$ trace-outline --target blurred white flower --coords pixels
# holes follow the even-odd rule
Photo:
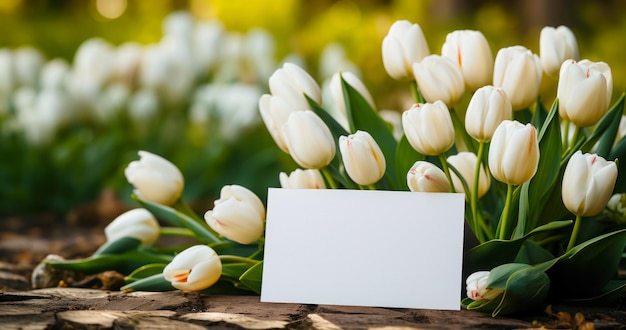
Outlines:
[[[137,84],[140,64],[142,60],[144,48],[140,44],[133,42],[128,42],[121,45],[116,49],[113,67],[113,79],[119,83],[125,84],[128,88],[134,88]]]
[[[42,66],[44,65],[45,60],[43,54],[38,50],[32,47],[28,46],[19,48],[14,51],[14,67],[16,83],[20,86],[30,86],[37,87]]]
[[[261,82],[267,81],[276,68],[275,57],[275,41],[273,36],[268,32],[262,29],[257,28],[251,30],[245,35],[243,45],[244,49],[243,54],[246,60],[246,65],[244,67],[248,66],[252,76],[245,80],[251,80]]]
[[[332,76],[337,72],[352,72],[359,77],[361,73],[359,67],[354,63],[347,59],[344,48],[340,43],[333,42],[325,46],[320,55],[319,64],[319,71],[321,79],[325,80]]]
[[[225,32],[222,23],[216,20],[208,20],[196,23],[192,39],[192,49],[196,73],[200,77],[206,77],[216,64],[219,59],[220,45],[222,39]]]
[[[40,76],[40,84],[41,88],[50,88],[61,89],[67,87],[68,77],[70,70],[70,65],[64,59],[58,58],[52,60],[45,63],[42,69]]]
[[[145,123],[154,119],[158,112],[160,106],[158,97],[154,91],[150,89],[143,89],[135,92],[130,98],[128,102],[128,114],[130,118],[136,125],[140,126]]]

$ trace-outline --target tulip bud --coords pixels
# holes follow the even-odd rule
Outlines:
[[[559,70],[563,62],[569,59],[579,60],[579,51],[576,38],[572,31],[567,27],[562,25],[556,28],[547,26],[542,29],[540,35],[540,57],[543,69],[546,74],[552,77],[557,77],[559,73]]]
[[[304,170],[300,169],[296,169],[288,175],[284,172],[279,173],[279,177],[280,183],[282,188],[305,189],[326,189],[325,182],[319,170],[313,169],[308,169]]]
[[[516,121],[505,120],[497,127],[492,139],[489,151],[488,159],[489,167],[494,178],[507,184],[514,185],[519,185],[531,179],[537,171],[540,154],[536,128],[530,124],[525,125]]]
[[[617,223],[621,225],[626,224],[626,194],[622,193],[619,193],[612,195],[607,203],[606,210],[608,217]]]
[[[142,208],[138,208],[126,212],[120,215],[107,225],[104,230],[107,241],[111,242],[123,237],[131,237],[140,240],[142,244],[146,245],[154,243],[159,237],[160,226],[154,216],[148,211]]]
[[[131,162],[125,169],[125,175],[127,179],[135,188],[134,193],[139,197],[148,201],[165,205],[172,205],[181,197],[184,185],[184,179],[182,174],[176,166],[167,160],[159,156],[146,151],[139,151],[140,160]]]
[[[447,162],[459,171],[471,191],[475,181],[475,174],[477,159],[476,153],[468,152],[462,152],[448,157]],[[481,164],[480,166],[477,198],[480,198],[486,194],[490,187],[491,181],[489,174],[486,168]],[[458,177],[455,172],[451,172],[452,181],[456,192],[465,192],[461,181]]]
[[[281,128],[282,138],[287,146],[288,152],[292,157],[301,167],[311,169],[319,169],[328,165],[335,156],[336,150],[334,139],[329,129],[319,116],[312,111],[307,110],[305,111],[297,111],[290,114],[286,124]]]
[[[420,90],[427,102],[443,101],[447,106],[452,107],[456,104],[463,95],[465,90],[465,84],[461,70],[456,63],[449,58],[437,55],[429,55],[420,62],[413,64],[413,71]]]
[[[497,53],[494,65],[493,86],[502,88],[507,95],[512,105],[513,111],[527,108],[535,102],[538,96],[542,77],[542,67],[539,57],[523,46],[514,46],[501,49]]]
[[[455,140],[455,133],[453,123],[448,109],[442,101],[436,101],[435,103],[415,104],[409,109],[402,114],[402,124],[407,139],[413,148],[421,154],[433,156],[439,155],[451,148]]]
[[[579,150],[571,156],[563,175],[562,196],[563,201],[567,209],[575,215],[587,217],[599,214],[606,206],[611,196],[617,177],[618,172],[617,165],[612,161],[607,161],[603,158],[595,154],[583,154]]]
[[[408,21],[404,20],[399,20],[392,24],[387,35],[384,38],[382,44],[382,56],[384,68],[393,79],[400,80],[409,80],[413,79],[413,63],[421,61],[426,56],[430,53],[424,34],[418,24],[412,24]]]
[[[495,298],[503,292],[503,290],[493,289],[487,287],[487,284],[490,273],[489,271],[479,271],[470,275],[466,280],[466,286],[467,296],[473,300],[480,300],[482,299],[491,300]]]
[[[379,146],[370,134],[364,131],[358,131],[350,136],[341,136],[339,139],[339,146],[344,165],[347,173],[354,182],[361,185],[367,185],[374,184],[382,178],[386,169],[386,163],[385,158]]]
[[[557,90],[557,96],[559,100],[559,115],[564,119],[570,121],[578,127],[586,127],[594,125],[605,115],[608,110],[612,91],[607,89],[612,87],[612,79],[609,66],[602,62],[594,63],[587,61],[583,61],[577,62],[573,60],[568,60],[562,64],[559,79]],[[607,80],[607,76],[611,81]]]
[[[345,104],[344,94],[343,89],[341,83],[341,78],[345,79],[345,82],[357,91],[368,103],[372,108],[372,109],[376,109],[373,99],[366,87],[360,79],[354,74],[350,72],[342,72],[340,73],[335,73],[332,77],[330,81],[330,91],[334,102],[336,106],[343,115],[347,117],[347,112]]]
[[[478,89],[472,97],[467,108],[465,119],[465,126],[467,133],[479,142],[489,142],[491,139],[496,128],[502,121],[512,119],[512,109],[511,104],[505,92],[500,88],[496,88],[492,86],[485,86]]]
[[[311,76],[304,70],[295,64],[289,63],[284,63],[283,67],[276,70],[269,78],[269,88],[272,95],[277,96],[285,100],[293,110],[304,110],[311,109],[304,95],[306,95],[318,104],[321,104],[321,91],[319,86]]]
[[[229,239],[242,244],[249,244],[259,239],[263,233],[265,217],[265,209],[261,200],[251,191],[244,187],[236,185],[227,185],[222,188],[219,199],[214,202],[214,209],[206,212],[204,217],[209,226],[219,234]]]
[[[473,91],[483,86],[490,84],[492,79],[494,62],[492,53],[486,38],[480,31],[466,30],[458,30],[450,33],[446,36],[446,40],[442,47],[442,56],[449,58],[458,65],[462,73],[466,88]]]
[[[259,108],[262,119],[268,131],[279,148],[285,152],[289,152],[281,133],[282,126],[286,123],[291,113],[295,111],[285,100],[279,97],[268,94],[263,94],[259,100]]]
[[[447,179],[444,172],[440,168],[429,162],[425,161],[416,161],[407,174],[407,184],[411,192],[450,192],[450,184]]]
[[[187,291],[199,291],[210,287],[218,281],[222,272],[222,266],[220,258],[213,249],[205,245],[196,245],[184,250],[175,256],[172,260],[163,270],[163,275],[166,280],[171,282],[172,286],[180,290]]]

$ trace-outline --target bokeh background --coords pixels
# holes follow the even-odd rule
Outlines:
[[[210,209],[223,184],[242,184],[264,197],[268,186],[278,187],[278,172],[295,169],[295,164],[275,146],[258,118],[257,98],[267,91],[267,77],[286,60],[300,64],[323,86],[336,70],[351,71],[359,75],[374,97],[378,108],[402,111],[411,105],[406,85],[392,80],[384,71],[381,58],[381,41],[394,21],[402,18],[421,25],[432,53],[439,53],[447,33],[460,29],[480,30],[488,38],[494,57],[498,49],[519,44],[539,53],[539,33],[543,26],[568,25],[577,37],[582,58],[606,62],[612,67],[615,101],[626,88],[626,1],[539,0],[495,1],[481,0],[323,0],[317,1],[287,0],[0,0],[0,177],[0,217],[47,214],[63,219],[86,207],[95,207],[112,198],[132,206],[131,189],[122,172],[129,162],[138,158],[136,150],[146,150],[162,155],[178,165],[186,177],[185,199],[200,211]],[[542,97],[549,104],[555,94],[555,81],[543,76]]]

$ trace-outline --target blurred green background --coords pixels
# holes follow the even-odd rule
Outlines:
[[[270,44],[267,56],[273,58],[260,70],[255,69],[254,53],[242,55],[235,73],[225,73],[214,68],[195,78],[194,86],[238,85],[255,86],[258,93],[267,93],[267,76],[285,59],[297,60],[321,85],[339,67],[356,70],[374,97],[379,109],[405,110],[410,104],[405,84],[394,81],[385,73],[381,58],[381,42],[394,20],[405,19],[421,25],[432,53],[439,53],[447,33],[460,29],[481,30],[490,43],[494,56],[500,48],[521,44],[538,54],[540,29],[545,26],[568,25],[577,37],[582,58],[606,62],[611,66],[614,80],[614,101],[626,88],[626,1],[540,0],[495,1],[479,0],[395,0],[335,1],[273,0],[0,0],[0,50],[13,51],[28,46],[39,50],[45,63],[58,58],[72,67],[78,50],[86,41],[96,37],[108,42],[113,49],[131,41],[147,47],[163,40],[166,19],[173,13],[186,13],[196,22],[219,21],[224,32],[235,38],[247,38],[260,29],[269,33],[270,39],[260,39]],[[182,169],[187,181],[185,198],[195,201],[198,209],[209,209],[223,184],[243,184],[264,197],[267,186],[278,186],[278,173],[296,168],[294,163],[277,148],[258,120],[236,128],[234,134],[217,133],[226,120],[211,112],[200,125],[190,117],[197,93],[190,92],[180,101],[160,103],[157,119],[138,123],[122,111],[106,121],[73,118],[57,130],[47,142],[34,145],[12,128],[11,119],[18,111],[19,102],[15,101],[17,85],[6,99],[11,99],[0,119],[0,216],[45,212],[63,215],[84,204],[98,199],[106,188],[127,202],[131,188],[125,181],[122,170],[132,160],[137,159],[136,150],[143,149],[157,153],[171,160]],[[555,82],[544,76],[542,97],[551,101],[555,93]],[[126,93],[136,94],[141,86],[129,85]],[[215,45],[216,53],[230,47],[223,42]],[[39,93],[41,86],[34,86],[33,93]],[[328,48],[333,43],[341,48]]]

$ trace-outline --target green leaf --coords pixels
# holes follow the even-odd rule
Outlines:
[[[616,143],[611,152],[607,160],[612,160],[617,159],[619,160],[616,165],[618,166],[618,173],[626,173],[626,136],[624,136]],[[626,191],[626,175],[618,175],[614,191],[618,192],[622,192]]]
[[[519,263],[532,264],[537,264],[552,260],[555,258],[552,254],[534,242],[530,240],[525,240],[522,245],[520,249],[518,254],[513,262]]]
[[[548,194],[552,192],[553,188],[559,177],[561,164],[561,152],[562,147],[560,126],[558,112],[558,100],[555,100],[538,134],[538,138],[541,156],[540,157],[536,174],[528,183],[523,183],[528,186],[528,214],[524,228],[518,228],[518,235],[525,234],[527,230],[534,228],[538,225],[541,211],[544,207],[552,207],[552,204],[546,204]]]
[[[142,266],[136,269],[125,278],[127,284],[145,278],[158,274],[162,273],[163,270],[167,264],[161,263],[157,263],[153,264],[150,264]]]
[[[57,261],[48,261],[45,263],[54,268],[70,270],[87,274],[94,274],[110,270],[114,270],[124,274],[128,274],[138,268],[147,264],[156,263],[170,263],[172,256],[154,254],[142,251],[129,251],[121,254],[106,254],[80,259]]]
[[[506,284],[505,290],[499,305],[493,312],[492,316],[513,314],[525,310],[532,308],[536,308],[544,303],[548,295],[550,287],[550,279],[542,269],[526,265],[527,267],[520,268],[511,274]]]
[[[159,273],[133,282],[124,286],[119,289],[124,292],[141,291],[159,292],[166,291],[170,291],[177,290],[171,284],[170,282],[165,279],[162,273]]]
[[[241,262],[243,263],[223,263],[222,266],[222,276],[227,277],[231,279],[238,279],[251,267],[250,263],[245,263]]]
[[[94,256],[105,254],[119,254],[131,250],[135,250],[141,245],[141,241],[139,239],[132,237],[122,237],[118,239],[113,241],[108,241],[103,244],[95,253],[94,251]]]
[[[601,289],[599,294],[595,296],[587,298],[563,299],[559,299],[560,301],[568,304],[594,306],[598,307],[605,306],[609,306],[613,305],[618,302],[623,298],[626,293],[626,280],[610,280],[605,287]]]
[[[191,230],[196,235],[198,239],[204,243],[217,243],[222,241],[215,232],[206,226],[200,223],[199,220],[194,219],[183,213],[173,208],[156,203],[144,200],[133,194],[132,198],[138,202],[155,216],[173,225],[185,227]]]
[[[552,279],[554,290],[560,297],[569,298],[582,298],[591,297],[599,294],[609,281],[615,278],[622,255],[626,246],[626,229],[616,231],[598,236],[586,241],[576,246],[560,257],[558,262],[550,270],[548,274]]]
[[[406,181],[408,172],[413,165],[416,161],[425,160],[426,158],[425,156],[419,153],[414,149],[412,147],[408,141],[405,135],[403,135],[399,142],[397,146],[395,163],[396,167],[397,179],[397,186],[402,190],[408,190],[408,186]]]
[[[595,153],[604,158],[608,157],[615,140],[616,135],[619,129],[619,124],[624,110],[625,94],[622,94],[620,98],[600,121],[597,123],[593,132],[586,142],[581,148],[584,152],[587,152],[593,148],[595,144],[599,141],[598,147],[596,148]]]
[[[479,270],[487,270],[492,269],[500,265],[510,263],[514,261],[524,241],[534,236],[539,234],[552,232],[560,230],[571,225],[573,221],[555,221],[536,228],[524,236],[520,238],[512,240],[504,240],[494,239],[481,244],[469,250],[465,253],[463,270],[465,274],[469,274]]]
[[[490,272],[486,285],[488,288],[497,289],[503,290],[507,288],[507,283],[511,275],[519,270],[524,269],[531,267],[530,265],[521,263],[506,263],[493,268]]]
[[[250,289],[258,294],[261,294],[261,288],[263,268],[263,263],[262,261],[255,265],[256,266],[251,267],[239,278],[240,282]]]
[[[385,157],[386,163],[386,171],[385,176],[389,179],[390,183],[394,184],[396,179],[396,169],[394,164],[397,143],[388,125],[376,111],[370,105],[361,94],[345,81],[342,76],[341,82],[349,120],[354,126],[354,130],[360,130],[368,132],[376,141]]]

